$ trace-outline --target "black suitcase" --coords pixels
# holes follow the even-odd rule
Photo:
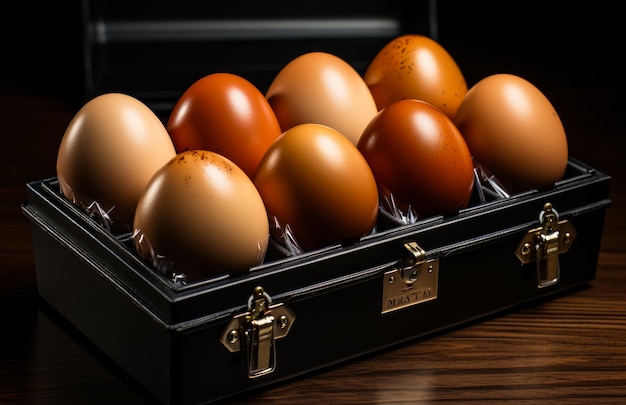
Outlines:
[[[405,226],[381,219],[376,231],[351,246],[334,246],[294,256],[275,257],[256,267],[245,277],[220,276],[184,286],[166,278],[145,264],[133,251],[129,234],[114,235],[62,197],[55,177],[28,183],[28,199],[22,210],[31,222],[39,295],[135,380],[163,403],[201,403],[220,399],[300,375],[475,320],[573,288],[594,279],[606,211],[611,202],[608,198],[610,176],[570,157],[565,178],[549,191],[532,191],[473,204],[451,217],[436,216]]]

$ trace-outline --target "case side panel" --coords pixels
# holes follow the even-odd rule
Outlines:
[[[106,279],[96,272],[93,259],[81,254],[65,240],[50,232],[43,222],[37,223],[32,219],[31,229],[35,258],[37,285],[40,296],[106,355],[127,372],[129,376],[145,387],[161,401],[168,402],[171,395],[171,380],[170,369],[171,340],[168,330],[155,322],[134,302],[128,299]]]

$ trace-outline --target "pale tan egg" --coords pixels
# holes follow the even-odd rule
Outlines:
[[[77,112],[69,124],[62,138],[58,152],[56,169],[61,191],[66,198],[76,205],[89,210],[92,214],[106,216],[104,223],[114,230],[130,230],[135,207],[141,193],[153,174],[176,154],[172,141],[162,122],[147,105],[132,96],[120,93],[106,93],[90,100]]]

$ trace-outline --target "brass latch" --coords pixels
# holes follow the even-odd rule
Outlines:
[[[529,230],[516,249],[515,254],[523,264],[530,263],[534,261],[536,264],[538,288],[542,288],[558,283],[560,275],[559,254],[567,252],[575,239],[576,231],[573,225],[568,220],[559,220],[559,214],[548,201],[544,206],[539,215],[539,227]]]
[[[260,286],[255,288],[248,301],[248,311],[234,317],[228,324],[219,339],[225,347],[232,352],[236,352],[244,348],[246,349],[248,366],[248,378],[256,378],[273,372],[276,366],[276,355],[275,340],[286,336],[295,320],[295,316],[288,307],[282,304],[272,305],[270,296]]]
[[[386,313],[417,304],[435,299],[438,293],[438,279],[439,259],[427,259],[425,251],[415,242],[407,242],[403,246],[406,255],[400,259],[398,267],[385,272],[383,279],[382,309],[381,313]]]

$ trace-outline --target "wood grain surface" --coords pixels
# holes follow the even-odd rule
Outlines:
[[[524,8],[523,17],[508,24],[478,15],[495,2],[478,3],[473,15],[470,9],[441,8],[440,38],[467,71],[468,82],[495,70],[522,72],[539,84],[562,117],[568,135],[570,154],[610,175],[612,204],[607,213],[595,281],[561,295],[351,361],[225,401],[234,404],[270,402],[276,404],[512,403],[517,404],[567,403],[626,404],[626,172],[624,115],[626,92],[615,52],[624,36],[621,27],[591,22],[614,14],[611,10],[578,12],[575,19],[560,20],[561,13]],[[75,60],[67,59],[58,42],[41,36],[42,59],[38,59],[37,48],[29,49],[29,59],[23,49],[2,62],[11,72],[0,79],[0,129],[2,144],[0,155],[0,404],[152,403],[152,399],[38,299],[35,282],[34,261],[28,221],[19,209],[25,198],[25,182],[55,176],[56,151],[64,131],[79,104],[69,83],[75,80]],[[549,24],[558,24],[559,29],[546,30]],[[34,22],[45,24],[43,16]]]

